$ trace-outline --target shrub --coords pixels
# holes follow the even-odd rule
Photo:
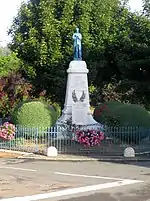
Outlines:
[[[103,125],[115,127],[116,126],[116,130],[114,127],[114,131],[113,132],[111,128],[107,134],[107,135],[111,134],[111,135],[120,140],[128,143],[139,143],[142,139],[146,138],[149,134],[150,120],[150,116],[147,110],[140,106],[135,104],[125,104],[113,102],[107,102],[106,106],[107,106],[105,110],[103,110],[102,114],[96,116],[95,114],[95,119],[99,122],[105,124]],[[117,128],[117,133],[116,131]]]
[[[40,128],[39,132],[43,130],[43,131],[47,129],[46,128],[50,127],[55,124],[56,118],[56,114],[55,110],[45,103],[41,101],[37,101],[27,101],[20,104],[16,107],[12,116],[12,121],[17,125],[25,127],[26,129],[29,128]],[[32,132],[32,136],[33,134],[35,132]]]
[[[25,79],[24,79],[20,73],[16,72],[17,73],[11,73],[6,77],[0,78],[0,116],[4,118],[4,117],[8,117],[19,102],[28,99],[31,95],[32,90],[33,92],[33,88],[31,84]]]
[[[134,104],[125,104],[117,102],[113,101],[115,102],[106,102],[106,103],[102,105],[97,107],[94,112],[94,116],[95,120],[106,125],[114,126],[113,122],[112,119],[116,119],[117,122],[118,120],[118,125],[121,126],[137,126],[146,127],[150,127],[150,116],[147,110],[142,107],[142,106]],[[101,110],[102,107],[103,109],[101,113],[99,113],[97,112]],[[112,120],[112,123],[110,123],[111,122]],[[105,108],[104,106],[105,104]],[[109,121],[109,124],[108,123]]]
[[[106,102],[96,107],[93,114],[95,120],[100,123],[103,124],[111,126],[114,126],[119,125],[118,117],[115,114],[115,110],[119,107],[125,104],[115,101],[108,101],[110,102]]]
[[[141,106],[134,104],[126,104],[124,105],[119,107],[115,112],[116,116],[119,116],[119,120],[120,126],[125,128],[127,131],[122,132],[122,134],[117,136],[117,138],[121,138],[125,140],[124,141],[128,142],[139,143],[142,139],[146,138],[149,134],[150,121],[150,117],[148,111]],[[127,128],[129,129],[126,129]]]
[[[52,102],[50,98],[42,96],[41,97],[41,92],[40,95],[38,99],[38,100],[42,101],[46,104],[49,105],[50,108],[53,112],[54,110],[54,117],[55,121],[54,122],[58,121],[57,120],[60,116],[61,112],[61,108],[59,104],[55,102]]]
[[[150,117],[148,111],[146,109],[139,105],[133,104],[125,104],[121,106],[120,106],[115,110],[114,114],[119,117],[119,120],[120,126],[134,126],[145,127],[149,128],[150,126]]]

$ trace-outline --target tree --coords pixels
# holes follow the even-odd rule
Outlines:
[[[150,32],[150,22],[148,18],[139,14],[131,12],[126,8],[128,1],[111,0],[88,0],[51,0],[31,0],[27,3],[23,3],[16,18],[15,18],[10,31],[12,37],[12,41],[10,45],[11,50],[15,51],[24,64],[23,75],[31,81],[36,88],[37,92],[45,89],[52,99],[62,103],[64,102],[64,93],[66,84],[66,70],[73,57],[73,48],[72,35],[77,25],[79,27],[83,36],[83,58],[87,63],[90,70],[89,77],[89,85],[95,86],[95,94],[92,98],[95,102],[99,102],[112,99],[122,101],[141,104],[148,106],[149,100],[148,92],[145,96],[146,87],[150,87],[149,78],[149,62]]]
[[[91,70],[90,78],[90,82],[94,81],[101,58],[97,56],[99,52],[103,52],[105,48],[105,44],[109,37],[109,31],[114,11],[119,5],[119,0],[104,0],[106,1],[92,0],[87,1],[85,0],[55,0],[51,1],[47,0],[31,0],[27,3],[23,3],[16,18],[15,18],[12,26],[10,30],[10,33],[13,39],[10,45],[11,50],[17,52],[19,58],[23,60],[24,64],[24,75],[31,79],[34,85],[38,88],[44,88],[50,94],[52,98],[63,103],[66,78],[66,69],[68,68],[68,64],[73,58],[72,35],[76,26],[79,26],[83,36],[83,58],[88,62],[88,66]],[[103,64],[99,65],[103,67]]]
[[[116,27],[115,36],[111,42],[106,46],[105,53],[105,71],[103,71],[104,75],[99,71],[96,85],[98,86],[97,93],[99,93],[99,101],[116,100],[144,105],[146,107],[148,107],[150,101],[149,96],[149,89],[150,85],[149,78],[150,76],[149,71],[149,67],[150,39],[150,21],[146,17],[138,15],[134,13],[129,12],[128,10],[123,8],[118,10],[118,14],[116,11],[114,18],[117,23],[112,30]],[[97,94],[94,95],[98,98]],[[103,79],[105,75],[105,80]]]

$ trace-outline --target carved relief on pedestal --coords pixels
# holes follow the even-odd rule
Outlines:
[[[79,92],[80,94],[80,91],[77,91],[77,94],[75,88],[72,92],[72,98],[75,103],[78,102],[84,102],[85,98],[86,98],[86,94],[85,94],[84,90],[82,90],[82,94],[80,96]]]

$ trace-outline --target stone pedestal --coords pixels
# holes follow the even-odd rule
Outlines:
[[[64,122],[68,120],[72,119],[72,124],[85,125],[97,124],[97,123],[93,118],[90,109],[89,99],[88,82],[87,75],[89,71],[87,68],[86,61],[81,61],[75,60],[70,62],[68,70],[67,69],[68,77],[67,84],[65,101],[64,108],[62,112],[62,116],[59,118],[58,123],[60,122]]]

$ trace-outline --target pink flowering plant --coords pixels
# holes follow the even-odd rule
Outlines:
[[[105,140],[104,139],[104,133],[102,131],[98,130],[76,130],[75,133],[77,141],[81,144],[85,146],[83,147],[92,147],[98,145],[100,145],[101,141]]]
[[[13,140],[15,136],[15,130],[16,130],[14,125],[8,122],[6,122],[1,126],[0,127],[0,138],[3,140]]]

